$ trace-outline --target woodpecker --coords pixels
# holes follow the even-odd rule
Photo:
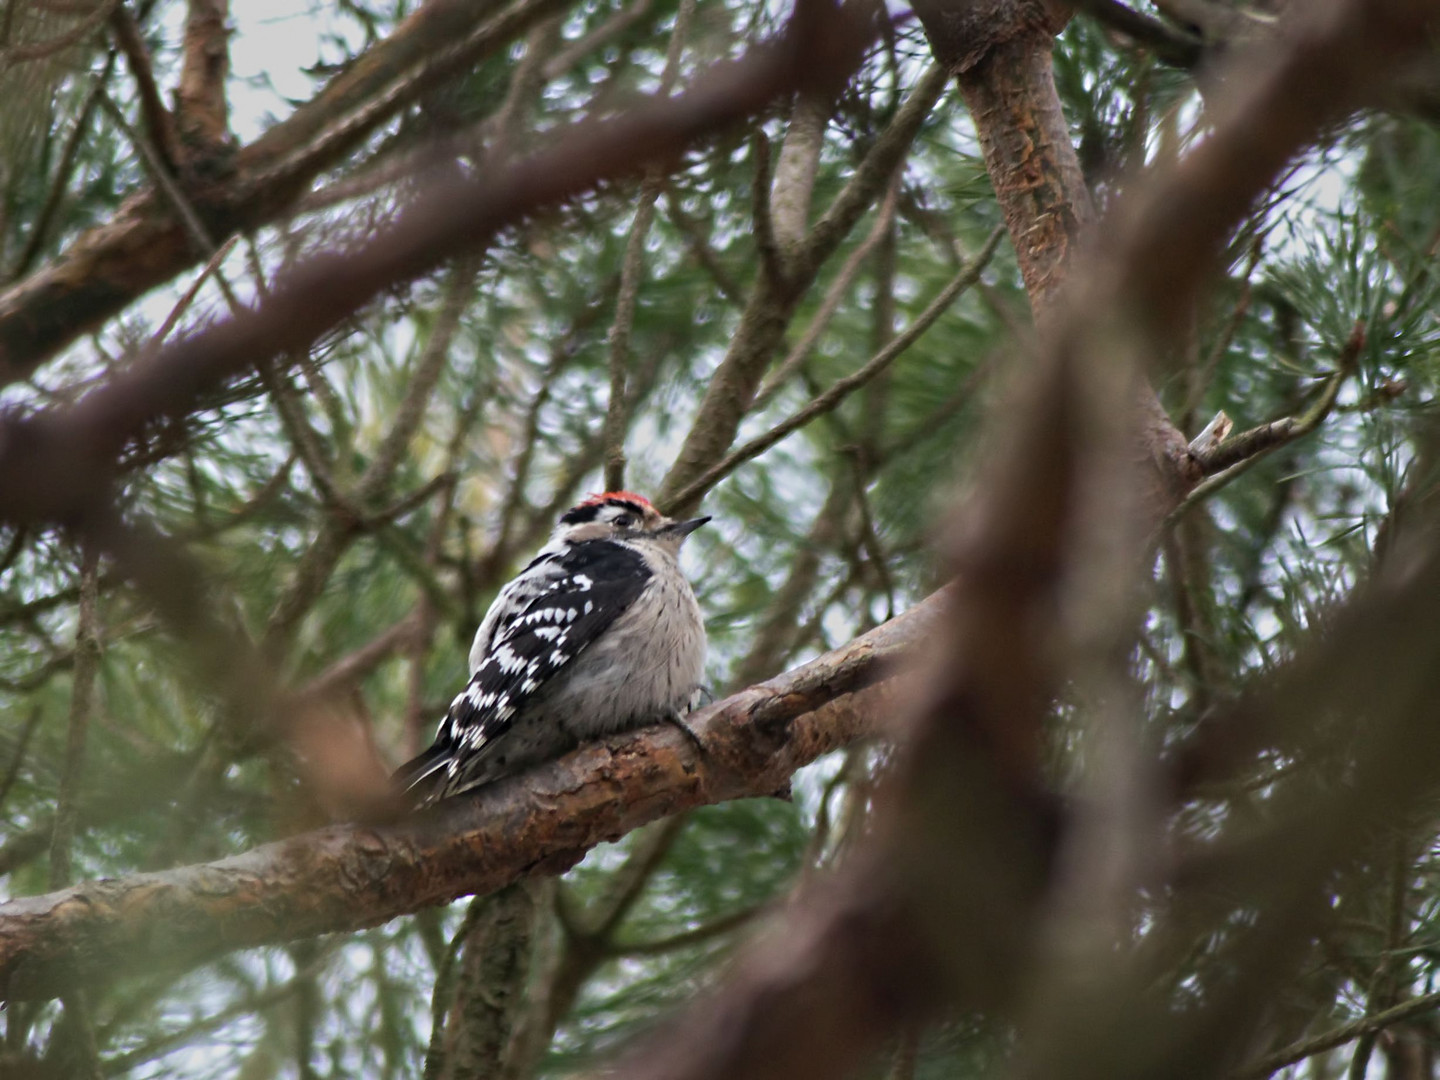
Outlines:
[[[433,746],[398,770],[395,778],[418,805],[463,792],[559,755],[585,740],[663,720],[680,721],[699,693],[706,646],[704,623],[695,597],[677,562],[685,537],[710,520],[709,516],[679,522],[663,516],[644,496],[618,491],[592,495],[562,515],[549,541],[521,573],[503,587],[480,624],[469,655],[470,679],[440,722]]]

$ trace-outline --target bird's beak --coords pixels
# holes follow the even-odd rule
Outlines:
[[[705,516],[699,518],[673,523],[664,527],[661,531],[666,534],[678,536],[682,539],[694,531],[712,520],[712,516]]]

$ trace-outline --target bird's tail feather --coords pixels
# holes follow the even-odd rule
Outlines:
[[[449,748],[433,745],[422,753],[399,767],[391,777],[398,788],[403,790],[415,806],[421,806],[440,796],[447,775],[446,766],[450,758]]]

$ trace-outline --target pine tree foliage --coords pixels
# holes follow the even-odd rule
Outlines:
[[[204,573],[197,601],[226,632],[253,643],[279,689],[319,697],[390,766],[422,746],[463,677],[470,635],[497,589],[531,556],[560,511],[603,483],[613,385],[621,388],[625,487],[658,493],[756,294],[774,288],[766,233],[783,224],[769,188],[797,145],[803,99],[790,95],[688,147],[681,157],[527,217],[431,273],[389,287],[299,355],[264,359],[126,444],[119,466],[118,509],[173,538]],[[784,26],[777,5],[655,0],[554,3],[490,48],[381,108],[384,117],[305,175],[302,190],[240,220],[205,202],[250,145],[366,64],[416,16],[413,3],[232,6],[228,46],[289,38],[264,67],[228,74],[229,135],[210,145],[154,129],[148,94],[170,107],[197,3],[29,4],[11,0],[0,34],[0,318],[20,288],[129,214],[183,219],[157,168],[207,227],[157,286],[136,285],[0,390],[14,416],[71,403],[150,352],[266,299],[305,256],[362,241],[396,219],[428,167],[484,174],[543,146],[548,134],[690,80]],[[193,970],[139,965],[55,1001],[15,1001],[4,1011],[0,1074],[42,1077],[405,1077],[577,1075],[600,1067],[727,976],[737,948],[867,840],[893,747],[862,741],[797,773],[788,793],[706,807],[599,846],[568,873],[358,931],[215,955]],[[1158,749],[1179,747],[1208,717],[1324,636],[1334,614],[1378,572],[1404,524],[1425,514],[1435,468],[1434,398],[1440,377],[1439,138],[1432,114],[1409,98],[1344,119],[1289,165],[1235,234],[1157,394],[1187,439],[1223,409],[1239,432],[1311,409],[1338,379],[1338,398],[1310,435],[1277,446],[1164,529],[1129,658],[1140,727]],[[990,180],[975,123],[952,85],[927,112],[898,167],[781,313],[732,445],[765,434],[882,352],[968,267],[979,276],[882,372],[703,493],[716,525],[695,535],[684,557],[708,622],[708,683],[721,696],[836,648],[917,603],[945,580],[933,541],[1000,441],[1013,385],[1031,368],[1031,306]],[[272,732],[220,643],[185,637],[109,557],[91,561],[82,528],[6,523],[0,533],[0,889],[18,899],[82,881],[211,861],[345,816],[310,784],[302,749]],[[1415,805],[1325,883],[1328,910],[1294,974],[1272,988],[1250,1059],[1432,991],[1440,971],[1434,813]],[[1097,3],[1055,39],[1056,85],[1091,197],[1103,213],[1151,168],[1188,153],[1210,130],[1208,75],[1112,26]],[[916,19],[892,18],[836,98],[816,154],[809,224],[841,198],[926,79],[932,49]],[[1367,734],[1340,709],[1312,717],[1312,738],[1185,802],[1170,828],[1179,846],[1274,813],[1280,794],[1346,785],[1347,751]],[[925,1020],[856,1074],[926,1077],[992,1075],[1013,1060],[1015,1032],[1006,1020],[960,1009]],[[1440,1033],[1432,1010],[1324,1049],[1302,1071],[1361,1076],[1372,1054],[1398,1076],[1430,1075]],[[1154,991],[1179,1015],[1227,983],[1249,923],[1243,908],[1167,957]],[[1063,688],[1047,724],[1046,767],[1060,789],[1087,768],[1086,689]],[[1144,10],[1187,44],[1194,33],[1159,2]]]

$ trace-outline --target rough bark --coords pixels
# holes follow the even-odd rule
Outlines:
[[[473,902],[484,906],[468,922],[457,965],[453,996],[442,1031],[432,1037],[431,1059],[433,1067],[427,1061],[427,1073],[439,1080],[462,1080],[499,1075],[509,1062],[513,1037],[523,1009],[536,927],[544,913],[544,894],[536,881],[520,881],[499,891],[496,895]]]
[[[929,0],[916,5],[937,59],[951,69],[972,116],[994,189],[1014,247],[1037,325],[1044,333],[1061,315],[1060,294],[1080,245],[1092,239],[1095,212],[1054,84],[1052,54],[1054,34],[1064,25],[1065,16],[1038,0],[982,0],[978,3]],[[1154,466],[1148,473],[1151,506],[1158,522],[1202,476],[1183,437],[1149,385],[1139,389],[1136,455]]]
[[[117,970],[194,965],[225,951],[376,925],[401,914],[473,893],[486,894],[527,876],[563,872],[596,844],[690,807],[781,791],[796,768],[881,727],[892,709],[894,661],[932,628],[944,601],[940,594],[841,649],[710,707],[690,720],[705,749],[702,758],[684,736],[667,725],[589,745],[555,762],[386,826],[338,825],[267,845],[219,862],[96,882],[0,905],[0,995],[10,1000],[48,998]]]
[[[957,75],[957,82],[976,126],[987,168],[1012,241],[1038,324],[1043,328],[1055,309],[1054,301],[1076,249],[1094,224],[1095,214],[1054,85],[1051,36],[1042,28],[996,45],[985,57]]]

